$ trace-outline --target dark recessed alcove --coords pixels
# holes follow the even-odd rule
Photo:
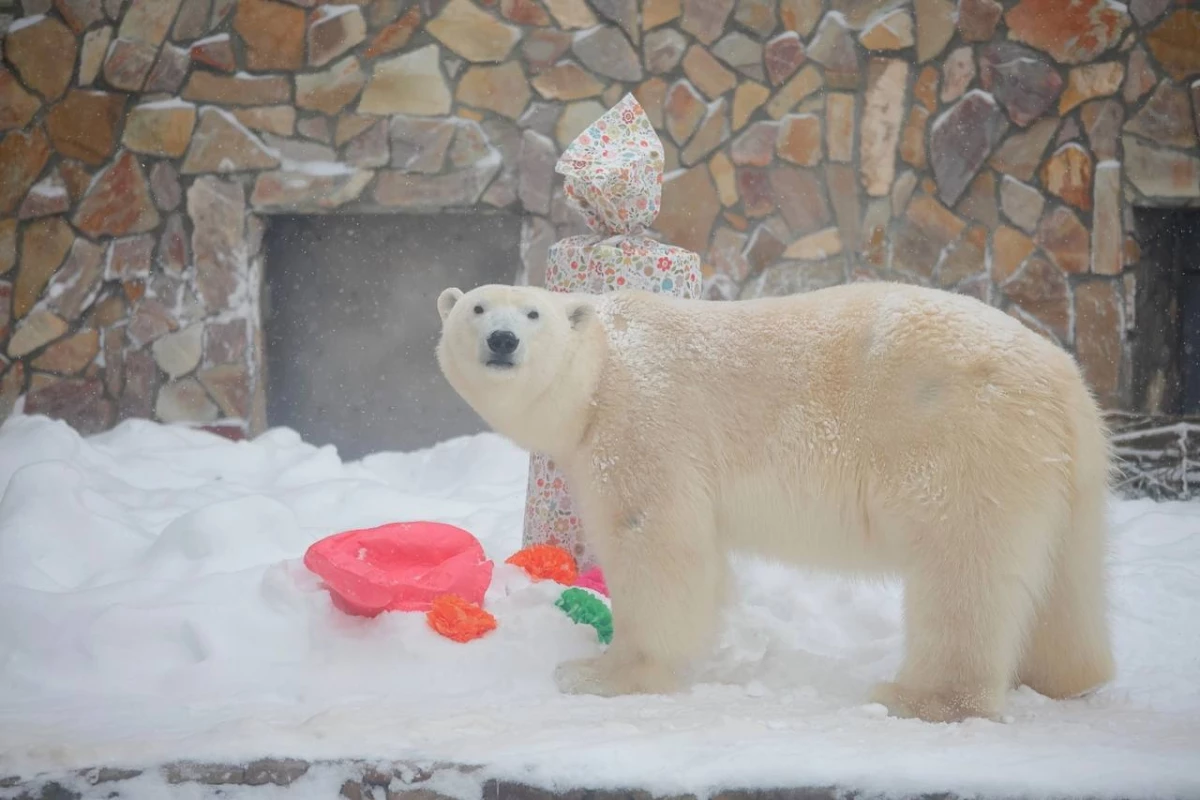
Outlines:
[[[276,215],[269,219],[265,238],[264,317],[268,425],[293,427],[311,444],[335,444],[345,460],[375,452],[425,447],[447,438],[485,430],[482,422],[452,390],[438,369],[434,350],[441,327],[434,302],[442,289],[453,284],[465,290],[483,283],[512,283],[519,264],[520,218],[510,214],[382,215]]]
[[[1173,416],[1200,414],[1200,209],[1137,208],[1135,212],[1135,224],[1141,251],[1136,273],[1135,325],[1130,338],[1132,361],[1132,410]]]

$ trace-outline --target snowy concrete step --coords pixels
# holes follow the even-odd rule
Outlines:
[[[714,789],[701,798],[693,794],[657,794],[640,789],[580,788],[551,790],[491,777],[481,768],[449,764],[417,765],[402,762],[354,761],[309,761],[282,758],[257,760],[243,765],[213,763],[179,762],[148,769],[95,768],[57,775],[48,774],[26,779],[15,776],[0,779],[0,797],[16,800],[71,800],[143,798],[180,798],[217,797],[227,800],[290,797],[319,800],[850,800],[869,797],[884,800],[893,797],[908,800],[1000,800],[1009,794],[989,795],[971,791],[961,795],[952,791],[922,794],[863,792],[852,786]],[[1072,795],[1054,794],[1055,800],[1093,800],[1089,794]]]

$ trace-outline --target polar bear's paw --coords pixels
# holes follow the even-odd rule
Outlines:
[[[607,671],[604,666],[606,660],[602,657],[566,661],[558,665],[554,675],[559,691],[565,694],[588,694],[609,696],[616,693],[609,688],[610,681],[606,680]]]
[[[1001,717],[993,699],[984,692],[924,691],[908,689],[895,682],[882,682],[873,687],[869,696],[870,701],[884,705],[891,716],[937,723],[961,722],[970,718],[982,718],[1000,721]]]
[[[609,697],[618,695],[668,693],[678,689],[677,681],[672,670],[641,663],[635,664],[621,663],[606,655],[598,657],[564,662],[555,669],[555,680],[560,692],[567,694],[587,694]]]

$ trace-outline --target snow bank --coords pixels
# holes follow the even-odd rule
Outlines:
[[[899,590],[895,585],[858,585],[753,562],[738,565],[743,594],[721,648],[703,668],[700,684],[682,696],[604,699],[558,695],[551,679],[556,662],[599,652],[593,629],[573,624],[551,604],[559,592],[499,563],[519,546],[528,457],[493,434],[455,439],[423,452],[379,455],[344,465],[333,449],[310,447],[289,430],[273,430],[251,443],[231,443],[205,433],[135,421],[84,441],[62,423],[18,415],[0,427],[0,776],[101,765],[139,767],[185,758],[238,763],[259,757],[429,759],[486,765],[486,775],[551,786],[642,787],[658,792],[708,792],[714,788],[843,785],[870,791],[1138,796],[1200,796],[1200,504],[1117,503],[1113,564],[1119,679],[1092,698],[1055,704],[1025,689],[1011,693],[1010,722],[934,725],[890,719],[862,700],[870,684],[893,673],[901,646]],[[459,524],[477,535],[498,566],[488,600],[500,628],[484,639],[463,646],[432,634],[419,614],[392,613],[370,621],[341,615],[299,559],[310,542],[341,530],[410,518]]]

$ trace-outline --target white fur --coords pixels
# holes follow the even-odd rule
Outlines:
[[[897,715],[939,722],[1000,715],[1007,688],[1020,681],[1055,699],[1078,695],[1110,679],[1113,673],[1107,618],[1105,562],[1109,449],[1102,416],[1070,355],[995,308],[965,296],[899,284],[859,283],[778,298],[733,302],[686,301],[634,291],[598,296],[556,294],[530,287],[484,286],[465,294],[448,288],[437,301],[444,325],[437,358],[448,381],[488,424],[526,449],[545,453],[562,466],[612,595],[615,638],[600,658],[560,665],[557,678],[564,691],[603,694],[673,691],[687,684],[687,668],[711,644],[726,591],[727,552],[739,550],[802,565],[862,575],[899,575],[905,582],[906,649],[899,675],[870,695]],[[521,329],[520,361],[505,371],[484,366],[482,343],[495,323]]]

